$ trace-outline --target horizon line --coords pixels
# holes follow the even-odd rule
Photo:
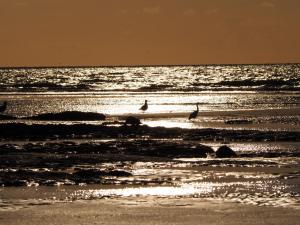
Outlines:
[[[0,66],[0,69],[30,69],[57,68],[101,68],[122,67],[168,67],[185,66],[189,66],[193,67],[200,66],[220,66],[247,65],[283,65],[300,64],[300,62],[291,62],[287,63],[235,63],[219,63],[199,64],[154,64],[128,65],[124,64],[114,65],[66,65],[60,66],[62,65],[44,66]]]

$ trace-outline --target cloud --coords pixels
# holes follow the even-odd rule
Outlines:
[[[205,11],[205,14],[210,15],[217,14],[219,11],[219,9],[215,8],[214,9],[210,9]]]
[[[15,6],[21,7],[25,6],[29,6],[29,3],[25,1],[22,0],[14,2]]]
[[[149,7],[143,8],[143,12],[147,14],[159,14],[161,9],[160,8],[159,6],[154,6],[156,7]]]
[[[188,9],[184,11],[183,10],[183,15],[188,16],[192,16],[196,14],[196,11],[193,9]]]
[[[276,6],[273,2],[267,1],[265,1],[261,3],[260,6],[264,8],[275,8]]]
[[[126,9],[121,9],[120,13],[121,11],[121,14],[125,14],[123,15],[128,14],[129,11]]]

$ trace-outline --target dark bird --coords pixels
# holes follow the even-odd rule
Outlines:
[[[197,110],[194,111],[190,114],[188,119],[191,120],[189,119],[193,119],[197,117],[199,110],[198,105],[200,104],[198,103],[195,105],[197,106]]]
[[[144,105],[139,109],[145,111],[149,108],[148,107],[147,100],[146,99]]]
[[[7,107],[7,102],[5,101],[0,107],[0,111],[1,113],[5,111]]]

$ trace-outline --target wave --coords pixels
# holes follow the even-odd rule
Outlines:
[[[63,84],[59,84],[48,82],[42,82],[40,83],[36,83],[18,84],[11,85],[10,87],[4,86],[0,87],[0,90],[11,89],[22,92],[23,91],[86,91],[90,90],[90,89],[89,85],[85,84],[79,84],[73,85],[69,84],[67,85]]]
[[[286,80],[278,79],[260,80],[256,80],[246,79],[248,80],[228,81],[222,81],[217,84],[220,85],[224,86],[243,87],[258,87],[258,89],[263,90],[276,90],[274,89],[287,90],[291,89],[295,90],[299,90],[300,79],[294,79]]]
[[[168,90],[174,88],[174,86],[172,85],[165,85],[151,84],[153,85],[145,86],[138,88],[139,91],[145,91],[158,90],[162,90],[166,89]]]
[[[285,80],[279,79],[261,80],[257,80],[245,79],[247,80],[243,80],[225,81],[218,82],[217,85],[230,86],[263,86],[270,87],[287,86],[295,86],[298,81],[299,83],[300,79],[295,79]]]
[[[0,92],[14,91],[17,92],[45,92],[49,91],[60,92],[73,92],[92,91],[96,92],[111,91],[126,91],[139,92],[176,91],[227,91],[239,90],[250,91],[270,91],[274,90],[291,91],[300,91],[300,79],[294,79],[284,80],[280,79],[262,80],[254,80],[250,79],[242,80],[226,80],[218,82],[197,82],[187,83],[184,85],[180,83],[160,84],[147,84],[143,83],[135,84],[131,82],[126,83],[126,82],[117,81],[113,82],[106,79],[94,78],[96,79],[91,79],[83,80],[79,83],[75,84],[67,83],[54,83],[53,81],[45,82],[22,83],[6,84],[0,83]]]
[[[231,91],[235,90],[270,91],[295,91],[300,90],[300,64],[292,65],[245,65],[241,67],[237,65],[219,66],[202,66],[152,67],[146,67],[122,68],[118,67],[102,68],[67,68],[59,69],[55,68],[9,69],[11,70],[0,69],[0,92],[11,91],[21,92],[52,91],[67,92],[72,91],[76,92],[83,91],[93,91],[97,92],[108,91],[129,91],[140,92],[145,91],[149,92],[160,91]]]
[[[290,82],[266,82],[264,85],[262,81],[249,82],[245,81],[229,81],[224,83],[223,82],[217,83],[208,83],[204,85],[198,86],[198,84],[193,84],[196,86],[184,87],[178,87],[170,85],[153,85],[140,87],[108,88],[103,88],[95,87],[95,85],[89,84],[68,85],[48,84],[43,84],[35,85],[37,84],[16,85],[10,86],[0,85],[0,93],[11,92],[15,92],[19,93],[26,92],[33,92],[31,93],[40,92],[44,93],[51,92],[93,92],[97,93],[108,92],[134,92],[138,93],[143,92],[158,92],[162,91],[175,92],[200,92],[213,91],[220,92],[224,91],[228,92],[237,91],[275,91],[296,92],[300,91],[300,86],[294,83],[289,85],[286,85]],[[101,83],[105,86],[104,82],[98,82],[98,84]]]

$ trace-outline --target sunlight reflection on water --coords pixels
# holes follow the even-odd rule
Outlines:
[[[126,188],[120,189],[98,190],[93,190],[79,191],[74,194],[82,197],[85,199],[98,198],[108,196],[112,197],[113,196],[120,196],[124,197],[135,196],[157,196],[161,197],[176,196],[187,196],[197,194],[208,194],[213,192],[214,188],[213,183],[202,183],[201,186],[196,186],[188,184],[183,184],[182,186],[174,187],[148,187]]]
[[[75,111],[105,113],[108,120],[118,120],[131,115],[141,118],[143,123],[152,126],[178,127],[185,128],[207,128],[258,129],[300,130],[300,120],[298,108],[299,99],[292,94],[244,93],[216,93],[194,92],[187,93],[181,92],[177,93],[151,92],[136,93],[130,92],[91,93],[90,92],[73,94],[59,93],[47,94],[39,93],[15,94],[8,93],[0,95],[0,101],[8,100],[9,106],[4,114],[20,117],[31,116],[44,113],[56,113],[64,111]],[[254,122],[250,124],[225,124],[225,121],[235,119],[246,119]],[[196,109],[195,103],[200,103],[199,108],[199,114],[197,118],[193,120],[188,120],[189,114]],[[149,106],[148,110],[144,112],[139,109],[147,98]],[[83,119],[82,124],[86,121]]]
[[[299,203],[300,195],[298,194],[294,195],[290,193],[285,193],[286,186],[274,181],[263,181],[251,182],[247,181],[243,182],[220,182],[216,183],[212,182],[198,182],[169,187],[143,187],[129,188],[111,189],[81,190],[77,191],[72,194],[72,199],[97,199],[109,197],[148,197],[152,196],[161,197],[193,197],[211,199],[220,199],[249,204],[256,205],[288,206],[292,207],[299,208]]]

